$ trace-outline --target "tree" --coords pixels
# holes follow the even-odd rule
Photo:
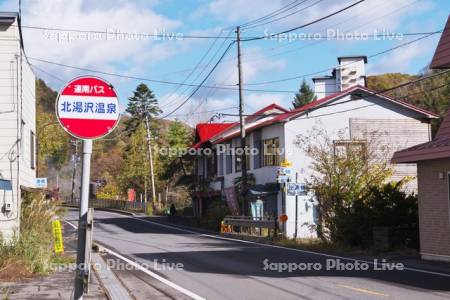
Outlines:
[[[317,98],[314,94],[314,92],[306,82],[307,81],[303,80],[300,88],[298,93],[296,93],[294,99],[292,103],[295,109],[316,100]]]
[[[144,193],[149,180],[149,165],[147,157],[147,148],[145,128],[143,124],[139,124],[134,133],[130,136],[129,143],[124,151],[123,158],[123,168],[120,177],[120,181],[123,191],[125,191],[129,188],[134,188],[139,193]]]
[[[158,105],[158,101],[152,91],[143,83],[142,83],[137,86],[135,91],[133,92],[133,96],[128,98],[129,102],[126,111],[130,114],[130,118],[126,122],[126,130],[132,132],[136,130],[140,123],[145,122],[145,116],[148,116],[151,120],[151,118],[156,116],[162,112]]]
[[[164,137],[165,141],[165,145],[161,145],[167,149],[165,154],[160,156],[163,162],[164,167],[164,171],[161,175],[162,179],[166,180],[170,179],[181,170],[184,170],[184,166],[182,160],[181,154],[190,144],[192,139],[192,135],[188,129],[184,124],[177,120],[170,123],[168,130]]]
[[[366,133],[362,139],[354,140],[349,140],[346,136],[344,131],[340,131],[336,136],[331,136],[321,128],[314,127],[307,135],[301,135],[297,136],[296,144],[309,156],[312,161],[311,165],[312,173],[307,180],[308,187],[314,191],[317,202],[318,221],[316,228],[320,237],[336,242],[345,240],[345,222],[348,218],[347,214],[363,203],[374,188],[381,188],[392,174],[387,158],[390,152],[388,145],[379,142],[380,133],[374,132]]]

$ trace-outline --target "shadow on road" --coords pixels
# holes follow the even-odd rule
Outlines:
[[[194,251],[150,253],[135,253],[134,256],[150,261],[164,262],[168,265],[182,263],[184,270],[189,272],[208,273],[279,278],[310,277],[340,277],[367,278],[396,285],[408,286],[408,288],[418,288],[439,291],[450,291],[450,278],[436,275],[405,270],[375,270],[372,264],[368,270],[347,270],[326,264],[338,263],[347,264],[352,262],[348,260],[337,261],[333,258],[319,255],[296,252],[286,250],[252,245],[254,246],[237,247],[235,246],[229,249],[205,251]],[[312,266],[306,270],[279,271],[273,263],[295,263],[304,266],[308,264],[322,267],[319,271]],[[193,247],[210,247],[219,245],[206,243],[205,245],[197,244]]]

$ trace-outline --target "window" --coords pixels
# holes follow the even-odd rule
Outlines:
[[[355,156],[362,157],[365,159],[367,155],[367,142],[363,140],[335,140],[337,141],[333,141],[334,149],[334,156],[343,158],[351,156]]]
[[[35,135],[33,131],[30,131],[30,165],[31,169],[35,169]]]
[[[232,144],[228,143],[224,146],[226,146],[226,153],[225,157],[226,161],[226,174],[228,174],[232,173],[232,163],[233,165],[232,151],[230,151],[231,147],[231,145]]]
[[[280,159],[279,138],[271,138],[273,139],[268,139],[264,140],[263,145],[264,145],[263,152],[263,160],[264,166],[275,166],[279,165],[280,161]]]
[[[261,131],[257,131],[253,133],[253,148],[257,150],[257,152],[253,157],[253,165],[254,169],[261,168],[262,166],[262,159],[261,161],[262,154],[262,150]]]
[[[218,153],[217,155],[218,165],[218,176],[223,176],[224,174],[224,155],[222,153]]]
[[[238,155],[236,154],[236,150],[241,148],[241,141],[239,138],[236,142],[235,151],[235,172],[239,172],[242,171],[242,155]],[[250,158],[247,154],[246,159],[246,169],[249,170],[250,168]],[[248,138],[246,139],[247,147],[247,148],[249,147],[248,142]],[[238,153],[241,153],[242,150],[238,150]]]

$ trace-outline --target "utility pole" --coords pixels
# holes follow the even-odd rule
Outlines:
[[[149,124],[148,116],[148,112],[146,112],[145,115],[145,119],[147,135],[147,140],[149,156],[150,168],[151,177],[152,193],[152,199],[153,205],[156,200],[155,182],[154,179],[153,159],[152,155],[151,138],[151,134]],[[147,199],[144,200],[147,202]]]
[[[72,140],[71,142],[75,147],[75,153],[73,157],[74,165],[74,167],[72,177],[72,183],[71,196],[71,200],[72,204],[74,202],[75,192],[75,185],[76,174],[78,162],[78,146],[80,142],[79,140]]]
[[[238,69],[238,75],[239,97],[239,119],[240,123],[241,143],[241,149],[243,150],[243,154],[241,157],[242,183],[241,181],[242,189],[241,187],[242,199],[243,204],[242,211],[243,215],[246,215],[248,210],[246,198],[247,190],[247,161],[246,152],[247,152],[245,127],[244,108],[244,103],[242,87],[242,80],[243,82],[242,73],[241,59],[240,36],[240,28],[238,25],[236,29],[237,39],[237,47]]]

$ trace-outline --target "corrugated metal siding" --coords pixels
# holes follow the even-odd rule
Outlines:
[[[350,132],[351,138],[363,139],[369,135],[375,134],[376,140],[389,146],[387,161],[390,161],[394,152],[401,150],[423,143],[428,142],[430,138],[429,124],[412,119],[368,119],[350,118]],[[397,165],[392,165],[394,172],[392,180],[398,181],[407,176],[417,177],[417,169],[416,164],[399,164]],[[408,183],[406,190],[417,192],[417,180],[415,179]]]

